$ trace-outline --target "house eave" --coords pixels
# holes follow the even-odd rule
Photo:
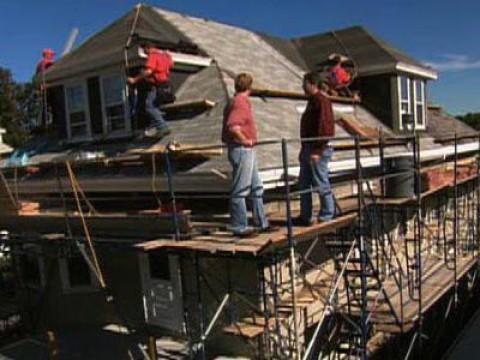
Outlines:
[[[406,73],[428,79],[429,80],[438,80],[438,73],[434,70],[414,65],[401,62],[389,64],[374,65],[360,68],[359,73],[360,76],[367,76],[387,74],[396,73]]]

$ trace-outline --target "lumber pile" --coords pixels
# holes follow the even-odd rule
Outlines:
[[[18,215],[28,216],[29,215],[37,215],[39,214],[40,206],[38,202],[21,201],[17,204],[19,205],[18,211]]]
[[[422,173],[422,183],[423,191],[427,191],[454,183],[454,169],[448,168],[436,168]],[[464,180],[476,175],[476,168],[473,164],[465,166],[461,166],[461,165],[457,167],[457,182]]]

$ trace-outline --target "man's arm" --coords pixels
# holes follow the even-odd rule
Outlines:
[[[235,126],[229,129],[230,132],[233,136],[235,141],[238,142],[238,143],[248,147],[253,146],[253,141],[247,138],[242,131],[240,126]]]
[[[153,71],[151,68],[147,68],[143,70],[142,71],[139,75],[138,75],[134,77],[129,77],[127,78],[127,82],[132,85],[133,85],[144,79],[151,77],[153,75]]]

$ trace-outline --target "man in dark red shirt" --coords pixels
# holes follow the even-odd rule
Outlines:
[[[161,94],[171,91],[169,79],[171,69],[174,64],[172,57],[169,53],[155,48],[151,43],[146,43],[142,46],[148,57],[143,71],[138,75],[134,77],[129,77],[127,80],[129,84],[134,85],[142,82],[147,92],[145,102],[145,109],[147,113],[151,118],[151,126],[145,131],[145,135],[151,137],[162,137],[168,135],[170,131],[161,111],[157,108],[157,100]]]
[[[267,232],[272,230],[265,215],[263,203],[263,185],[258,171],[254,146],[257,142],[257,130],[249,97],[253,80],[249,74],[241,73],[235,79],[235,96],[225,108],[222,135],[222,141],[227,144],[229,161],[233,169],[232,176],[232,185],[230,205],[231,217],[231,229],[235,236],[244,237],[254,234],[254,230],[248,227],[246,197],[250,195],[252,200],[253,217],[254,225],[262,232]]]
[[[326,85],[327,80],[321,77],[318,73],[313,72],[305,75],[303,82],[304,93],[308,96],[308,101],[306,109],[301,119],[301,125],[300,134],[302,139],[309,138],[318,138],[313,140],[303,141],[299,157],[300,165],[299,186],[301,190],[308,190],[313,188],[313,191],[318,193],[320,198],[321,208],[318,218],[319,221],[327,221],[333,218],[335,210],[335,203],[328,176],[328,164],[333,154],[333,150],[329,145],[328,138],[335,136],[335,127],[334,116],[332,106],[330,101],[323,89]],[[312,192],[304,192],[301,196],[301,210],[300,217],[293,222],[297,225],[307,226],[312,224]]]

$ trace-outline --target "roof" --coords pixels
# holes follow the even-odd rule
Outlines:
[[[142,5],[137,18],[137,7],[136,7],[119,19],[115,21],[99,32],[93,35],[77,48],[63,57],[47,70],[46,75],[46,81],[52,81],[73,76],[77,74],[99,69],[103,67],[114,65],[124,66],[125,62],[124,50],[130,34],[133,28],[135,34],[144,38],[154,38],[158,41],[163,43],[165,47],[170,47],[181,46],[186,47],[190,44],[193,47],[190,40],[167,21],[157,12],[150,7]],[[129,50],[129,58],[134,58],[136,55],[133,48]]]
[[[374,35],[362,26],[356,26],[348,28],[332,31],[326,33],[297,38],[292,40],[303,58],[307,62],[309,69],[315,70],[319,63],[323,62],[332,53],[339,53],[349,57],[356,63],[360,75],[365,75],[403,71],[416,73],[421,76],[434,79],[437,77],[437,73],[430,68],[420,63],[380,38]]]
[[[444,142],[452,139],[455,133],[458,136],[468,136],[477,134],[477,131],[468,125],[444,111],[441,107],[435,106],[429,106],[427,113],[427,133],[439,142]]]

